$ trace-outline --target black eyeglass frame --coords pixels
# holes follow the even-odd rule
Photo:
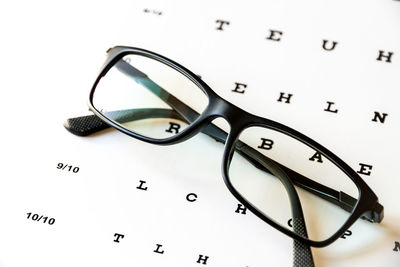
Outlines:
[[[327,246],[343,235],[345,232],[355,221],[366,213],[372,212],[379,203],[376,195],[357,173],[340,158],[318,143],[301,133],[289,127],[274,121],[254,115],[238,107],[217,95],[206,83],[195,74],[186,68],[175,62],[165,57],[150,51],[138,48],[122,46],[117,46],[107,50],[107,58],[101,69],[99,74],[94,83],[90,92],[88,104],[91,111],[104,122],[122,132],[130,136],[149,143],[160,145],[169,145],[178,143],[188,139],[200,132],[215,119],[222,117],[229,123],[230,129],[225,144],[222,163],[222,171],[224,182],[232,194],[255,215],[278,230],[293,238],[311,246],[318,247]],[[236,191],[229,178],[229,167],[232,156],[235,149],[235,145],[241,132],[245,129],[253,126],[265,127],[282,133],[292,137],[314,149],[319,152],[339,168],[352,179],[359,191],[359,198],[351,214],[347,220],[339,230],[329,238],[323,241],[316,241],[304,238],[277,223],[263,214]],[[208,97],[208,105],[196,120],[178,134],[164,139],[155,139],[140,135],[125,128],[107,117],[94,107],[93,100],[94,93],[99,82],[112,66],[125,56],[130,54],[134,54],[147,57],[158,61],[169,66],[184,75],[199,87]],[[383,217],[383,207],[380,215],[371,214],[372,217],[376,216]]]

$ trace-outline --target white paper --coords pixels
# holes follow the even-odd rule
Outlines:
[[[352,235],[339,240],[327,247],[313,250],[316,266],[400,266],[400,227],[398,160],[400,126],[399,91],[400,51],[400,3],[396,1],[251,1],[173,1],[64,1],[16,1],[0,3],[1,51],[0,73],[2,126],[0,144],[2,157],[0,187],[0,266],[204,266],[196,262],[200,255],[209,256],[206,266],[292,266],[292,240],[251,214],[243,215],[235,213],[238,203],[223,183],[221,168],[223,145],[201,134],[174,146],[157,146],[145,143],[113,130],[108,130],[90,137],[76,137],[63,128],[64,119],[89,114],[86,103],[89,91],[109,47],[120,45],[139,47],[153,51],[172,59],[196,73],[221,96],[247,111],[285,124],[309,136],[331,150],[357,171],[361,163],[372,165],[371,176],[361,175],[376,193],[385,208],[385,218],[381,224],[372,224],[361,221],[351,226]],[[28,213],[55,219],[54,225],[28,219]],[[393,53],[391,63],[376,60],[380,50]],[[333,51],[325,51],[322,47],[323,39],[339,42]],[[290,105],[277,101],[281,92],[293,94]],[[266,39],[272,30],[283,32],[279,42]],[[232,92],[236,82],[247,84],[245,94]],[[375,112],[388,113],[384,123],[372,121]],[[80,168],[77,173],[56,168],[59,163]],[[327,101],[333,102],[339,113],[326,112]],[[195,202],[187,202],[186,197],[190,192],[199,196]],[[221,32],[216,20],[230,21]],[[137,189],[141,180],[146,181],[147,191]],[[125,235],[118,243],[113,241],[116,233]],[[162,245],[163,254],[155,253],[158,244]]]

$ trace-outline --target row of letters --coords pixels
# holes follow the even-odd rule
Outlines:
[[[201,254],[197,254],[199,255],[193,258],[194,262],[199,264],[206,265],[210,262],[210,257],[206,255]],[[155,244],[153,252],[157,254],[164,254],[166,251],[163,244]],[[125,238],[125,234],[115,233],[114,235],[113,242],[118,243],[119,243]],[[146,181],[142,180],[139,180],[139,184],[136,188],[140,190],[146,191],[148,190],[148,186],[146,186]],[[239,214],[246,214],[247,209],[242,204],[238,204],[237,209],[234,211]],[[193,193],[189,193],[186,197],[186,201],[192,202],[196,201],[198,197],[197,194]],[[400,242],[396,241],[394,241],[394,246],[393,251],[396,252],[400,252]],[[343,234],[342,238],[345,239],[350,236],[352,235],[352,231],[348,230]],[[287,225],[291,226],[291,220],[289,220]]]
[[[392,63],[392,60],[394,55],[394,51],[379,50],[374,60],[388,63]],[[269,29],[265,39],[270,41],[279,42],[283,39],[284,33],[283,31],[274,29]],[[332,51],[339,46],[339,42],[331,40],[323,39],[321,46],[325,51]],[[220,19],[215,20],[216,25],[215,29],[219,31],[223,31],[227,29],[231,25],[231,21]],[[146,13],[158,15],[163,15],[162,11],[155,10],[151,10],[145,7],[144,12]]]
[[[388,63],[392,63],[392,60],[394,53],[393,51],[379,50],[375,58],[377,60],[375,61],[380,61]],[[284,35],[284,31],[269,29],[268,33],[265,39],[270,41],[279,42],[281,41]],[[322,42],[321,47],[326,51],[333,51],[338,46],[339,42],[337,41],[333,41],[325,39],[323,39]],[[216,25],[215,29],[219,31],[223,31],[227,28],[226,27],[230,25],[230,21],[219,19],[215,20]]]
[[[209,256],[204,256],[206,255],[199,254],[199,255],[196,262],[197,263],[206,265],[209,258]],[[152,251],[155,253],[160,254],[164,254],[165,251],[162,244],[156,244],[156,248]],[[125,236],[125,235],[117,233],[114,234],[114,239],[113,241],[117,243],[120,243],[121,241]]]
[[[261,144],[256,147],[259,149],[266,150],[270,150],[273,148],[274,144],[274,140],[267,138],[262,137],[260,138]],[[368,164],[363,163],[359,163],[359,170],[356,172],[363,175],[370,176],[373,166]],[[181,125],[177,123],[173,122],[169,122],[169,127],[164,131],[169,133],[178,134],[180,131]],[[323,163],[322,155],[320,152],[316,151],[309,159],[311,161],[315,161],[319,163]],[[374,118],[379,118],[379,113],[376,113]]]
[[[371,121],[376,122],[385,123],[387,116],[388,118],[388,113],[380,112],[375,110],[372,118]],[[285,103],[286,104],[290,104],[294,95],[290,93],[280,92],[280,94],[278,98],[277,97],[277,102]],[[234,87],[231,91],[235,93],[242,94],[244,94],[248,85],[244,83],[236,82],[235,83]],[[326,101],[325,108],[320,110],[322,110],[326,112],[335,113],[335,114],[339,112],[339,109],[335,106],[335,102],[331,101]]]

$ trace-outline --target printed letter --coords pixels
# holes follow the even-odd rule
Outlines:
[[[143,186],[146,182],[147,181],[140,180],[139,183],[140,181],[140,185],[137,187],[135,188],[146,191],[148,188],[147,187],[143,187]]]
[[[286,103],[290,104],[290,100],[292,96],[293,95],[289,93],[289,95],[288,93],[286,97],[284,92],[281,92],[280,95],[279,99],[276,101],[281,102],[282,102],[282,99],[285,99],[285,103]]]
[[[393,250],[394,251],[399,252],[400,250],[400,242],[396,241],[395,242],[395,246]]]
[[[382,114],[378,112],[375,111],[374,114],[374,119],[373,117],[372,121],[377,122],[378,120],[382,123],[384,123],[386,118],[389,115],[386,113],[382,113]]]
[[[243,94],[246,91],[242,88],[247,88],[247,84],[246,84],[235,82],[235,86],[236,85],[234,89],[231,91],[234,92]]]
[[[331,51],[335,49],[335,48],[338,43],[336,41],[332,41],[332,45],[331,45],[328,47],[327,45],[329,41],[327,40],[323,40],[323,49],[327,51]]]
[[[207,261],[209,257],[208,256],[204,256],[200,254],[198,259],[197,262],[197,263],[201,263],[205,265],[207,264]]]
[[[192,202],[196,201],[197,199],[197,195],[194,193],[189,193],[186,197],[187,201]]]
[[[385,56],[385,53],[384,55],[385,51],[381,50],[379,51],[379,55],[377,59],[375,60],[379,61],[382,61],[382,58],[386,58],[386,62],[391,63],[391,58],[394,53],[392,52],[388,52]]]
[[[161,254],[164,254],[164,250],[160,250],[160,248],[163,246],[161,244],[157,244],[156,243],[157,247],[153,252]]]
[[[323,110],[325,111],[335,113],[339,112],[338,111],[337,109],[333,110],[332,111],[331,106],[335,104],[334,102],[327,101],[328,105],[329,106],[325,109]]]
[[[372,165],[362,164],[364,163],[359,163],[359,164],[361,167],[359,171],[357,171],[357,173],[365,175],[370,176],[371,172],[370,169],[371,171],[373,167]]]
[[[240,213],[245,214],[246,214],[247,208],[242,205],[243,204],[238,204],[238,207],[235,212],[238,213],[242,212]]]
[[[216,20],[216,23],[220,25],[215,29],[217,30],[221,30],[222,32],[223,28],[223,27],[226,23],[226,25],[230,25],[230,22],[229,21],[221,20]]]
[[[170,122],[169,123],[170,125],[169,129],[166,130],[166,132],[173,133],[173,129],[175,132],[175,134],[179,133],[179,128],[180,130],[181,125],[176,123]]]
[[[264,138],[261,138],[262,142],[260,146],[256,147],[258,148],[268,150],[272,149],[274,142],[273,140]]]
[[[269,37],[266,38],[266,39],[275,41],[279,41],[281,40],[280,37],[283,33],[283,32],[275,30],[270,30],[270,34]],[[275,35],[280,35],[278,36]]]
[[[341,236],[341,238],[346,239],[347,236],[351,236],[352,234],[353,233],[349,230],[344,231],[346,232]]]
[[[322,163],[323,163],[322,158],[322,157],[321,153],[317,152],[310,158],[308,159],[311,161],[315,161],[316,158],[317,160],[317,162]]]
[[[115,238],[114,242],[119,243],[120,241],[119,242],[120,237],[122,240],[124,237],[124,235],[116,233],[115,232],[114,237],[116,237],[116,240]]]

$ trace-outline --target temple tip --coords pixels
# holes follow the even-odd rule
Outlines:
[[[87,136],[109,127],[108,125],[95,115],[87,115],[89,116],[84,116],[80,117],[72,118],[67,119],[63,124],[64,127],[71,133],[78,136]]]

